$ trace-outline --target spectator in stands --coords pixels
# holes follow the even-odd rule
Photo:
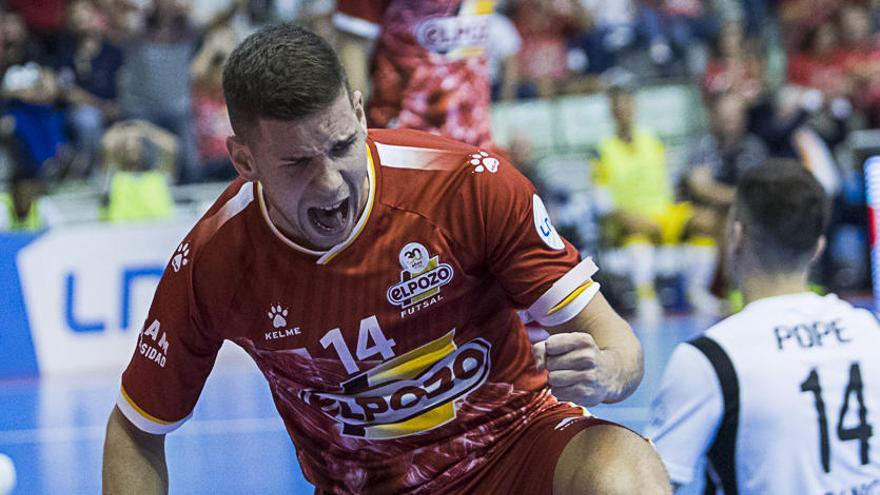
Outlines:
[[[762,61],[748,50],[742,23],[735,22],[726,22],[720,29],[712,44],[710,57],[703,79],[703,92],[706,97],[715,94],[729,92],[736,92],[750,106],[760,97],[763,88],[764,70]]]
[[[522,45],[522,39],[516,27],[508,17],[498,13],[492,13],[489,20],[489,37],[486,48],[489,65],[489,75],[493,101],[498,99],[511,100],[516,98],[516,68],[515,58],[521,49]]]
[[[838,19],[841,36],[841,46],[836,56],[836,61],[844,70],[852,82],[853,102],[866,116],[871,127],[880,127],[880,45],[876,36],[871,32],[870,13],[866,5],[854,2],[850,2],[841,6],[838,12]]]
[[[338,29],[339,56],[354,89],[370,88],[366,111],[368,124],[374,127],[397,127],[430,132],[481,147],[491,147],[489,66],[486,53],[494,1],[433,1],[415,2],[408,0],[337,0],[333,22]]]
[[[576,64],[573,69],[588,75],[597,76],[618,65],[620,53],[635,45],[641,33],[639,5],[637,0],[581,0],[582,4],[593,20],[592,29],[584,30],[572,40],[572,55],[575,59],[582,57],[579,68]]]
[[[169,218],[174,212],[174,205],[169,186],[173,176],[177,149],[177,142],[172,134],[146,121],[129,120],[116,123],[106,132],[102,139],[103,160],[108,184],[104,199],[103,219],[114,223]]]
[[[235,42],[239,43],[265,25],[276,22],[295,20],[299,23],[309,25],[310,29],[315,29],[315,17],[328,17],[332,14],[335,1],[330,0],[261,0],[246,2],[231,19],[230,26],[234,33]],[[225,10],[232,4],[240,0],[192,0],[191,17],[196,24],[206,24],[219,13]],[[324,37],[328,30],[319,30]],[[332,32],[332,24],[328,31]]]
[[[776,21],[775,15],[776,0],[741,0],[739,8],[742,16],[742,20],[747,38],[751,40],[759,40],[765,35],[767,28],[771,21]],[[726,4],[735,3],[730,1],[719,2],[716,0],[716,6],[723,3]],[[725,21],[732,20],[729,16]]]
[[[837,9],[842,2],[839,0],[778,0],[779,19],[783,33],[789,46],[798,46],[804,41],[804,37],[829,18]]]
[[[700,139],[691,155],[688,168],[683,178],[684,193],[694,205],[696,215],[712,228],[712,233],[718,245],[723,245],[723,227],[727,212],[735,196],[737,181],[744,171],[764,163],[768,156],[766,145],[760,138],[748,132],[745,104],[740,96],[734,93],[722,93],[713,97],[709,102],[710,124],[710,133]],[[722,266],[716,271],[713,286],[713,293],[736,296],[728,293],[725,271]],[[730,301],[732,307],[739,307],[740,301],[735,297]],[[718,266],[725,264],[722,258]]]
[[[44,188],[43,182],[38,179],[32,179],[14,175],[9,184],[9,192],[0,194],[0,232],[7,231],[33,231],[47,227],[47,221],[43,214],[44,208],[39,200]]]
[[[192,116],[192,83],[190,66],[205,35],[226,24],[242,5],[243,1],[236,1],[230,7],[216,15],[207,26],[194,26],[189,17],[189,4],[180,0],[155,0],[151,9],[146,12],[143,28],[130,28],[123,16],[126,11],[121,6],[114,12],[114,26],[123,38],[125,63],[122,74],[120,89],[120,97],[124,112],[128,117],[146,120],[162,127],[173,133],[179,141],[178,165],[178,181],[185,183],[199,180],[198,153]]]
[[[651,51],[653,62],[662,64],[669,61],[672,55],[676,55],[685,60],[689,73],[698,74],[703,71],[703,62],[700,52],[707,42],[716,36],[718,29],[718,25],[710,4],[704,0],[654,0],[645,2],[645,9],[650,8],[650,4],[656,4],[661,19],[661,32],[651,39]],[[666,52],[670,56],[663,56]]]
[[[557,94],[561,86],[568,79],[568,51],[569,41],[592,29],[592,19],[589,14],[577,0],[513,0],[510,5],[510,15],[523,39],[523,45],[516,59],[517,70],[514,72],[520,97],[548,97]]]
[[[76,0],[69,4],[67,30],[59,35],[60,41],[55,59],[55,66],[69,106],[67,116],[73,130],[78,150],[85,155],[85,161],[89,166],[96,159],[100,149],[100,140],[107,122],[115,118],[120,113],[116,102],[117,92],[117,74],[123,62],[121,49],[109,41],[106,37],[100,16],[91,0]]]
[[[44,62],[43,51],[40,46],[30,35],[23,19],[18,13],[6,11],[0,14],[0,41],[2,45],[0,49],[0,68],[3,74],[11,66],[25,64],[29,62]]]
[[[38,41],[41,49],[50,54],[54,54],[58,46],[58,33],[63,29],[68,0],[5,0],[6,7],[11,11],[19,13],[26,25],[28,30]]]
[[[223,93],[222,82],[223,64],[235,45],[235,39],[232,30],[218,30],[214,35],[210,36],[192,65],[193,79],[193,109],[198,146],[202,171],[200,175],[203,179],[225,181],[233,179],[237,174],[230,160],[226,144],[227,137],[233,134]]]
[[[801,150],[805,148],[815,148],[800,141],[804,131],[808,130],[819,135],[824,143],[823,147],[828,150],[844,141],[848,128],[848,119],[852,111],[852,106],[846,99],[840,98],[828,102],[819,90],[788,85],[773,94],[767,94],[749,109],[749,130],[764,141],[768,148],[769,155],[778,158],[797,159],[804,163],[813,163],[816,157],[806,156]],[[823,154],[831,154],[827,150]]]
[[[674,266],[679,244],[686,238],[689,242],[686,251],[688,261],[686,277],[687,295],[692,306],[700,313],[717,315],[720,309],[718,301],[708,291],[717,259],[717,250],[714,240],[707,235],[709,229],[700,218],[694,217],[691,204],[675,202],[663,144],[652,132],[636,127],[634,88],[632,80],[621,75],[619,80],[613,81],[609,94],[616,130],[615,135],[601,140],[598,149],[599,157],[594,170],[599,212],[604,214],[604,227],[611,241],[616,244],[621,244],[629,259],[630,275],[638,294],[637,314],[646,321],[656,321],[663,312],[654,288],[658,258]]]
[[[722,93],[713,97],[709,102],[710,124],[710,133],[700,140],[690,157],[688,170],[684,182],[686,193],[699,208],[715,214],[716,221],[710,223],[717,226],[719,237],[724,216],[734,197],[736,184],[740,176],[745,170],[764,163],[768,155],[766,146],[760,138],[748,132],[746,108],[743,99],[736,93]]]
[[[45,175],[47,171],[66,159],[70,152],[65,131],[64,114],[57,105],[60,94],[57,79],[53,71],[34,62],[10,67],[3,76],[2,95],[6,102],[3,115],[8,126],[13,146],[13,154],[16,165],[16,174],[25,178],[34,178]]]
[[[833,19],[829,18],[808,32],[798,51],[790,56],[788,62],[788,81],[792,84],[817,89],[823,92],[826,98],[831,99],[842,97],[849,97],[852,93],[852,83],[846,72],[837,59],[839,44],[839,30]]]

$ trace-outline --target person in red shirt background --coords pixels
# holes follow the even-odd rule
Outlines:
[[[576,35],[591,30],[593,20],[580,3],[574,0],[515,0],[509,3],[510,15],[523,39],[522,47],[515,59],[517,70],[511,72],[516,76],[521,94],[528,96],[551,97],[558,93],[561,85],[568,76],[568,41]]]
[[[715,95],[728,92],[738,93],[743,100],[749,106],[755,103],[763,91],[764,63],[750,51],[745,36],[743,25],[737,22],[728,22],[722,26],[712,46],[712,52],[703,79],[703,92],[705,97],[709,98]]]
[[[423,0],[416,2],[404,0],[339,0],[333,22],[340,31],[340,56],[350,76],[353,88],[367,89],[368,81],[372,88],[368,99],[367,118],[370,126],[407,128],[427,131],[486,148],[491,146],[489,69],[485,51],[489,28],[489,15],[493,12],[494,0],[467,0],[455,1]],[[367,56],[372,42],[372,57]],[[371,59],[369,69],[364,62]]]
[[[852,92],[851,83],[843,67],[839,64],[838,53],[840,38],[840,31],[833,18],[828,18],[811,30],[803,40],[798,51],[790,55],[788,63],[788,81],[793,84],[822,91],[828,100],[841,97],[848,97]]]

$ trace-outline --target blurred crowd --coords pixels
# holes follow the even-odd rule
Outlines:
[[[236,175],[226,152],[225,139],[231,132],[222,92],[222,69],[225,59],[238,42],[265,23],[296,18],[328,33],[332,2],[287,0],[272,1],[240,0],[11,0],[0,3],[0,147],[8,159],[2,173],[7,192],[0,198],[12,212],[1,216],[0,225],[15,229],[41,225],[34,198],[69,181],[86,180],[104,184],[104,218],[111,221],[161,217],[174,208],[167,185],[229,180]],[[124,202],[114,201],[114,196],[128,198]]]
[[[662,244],[665,238],[715,236],[739,174],[746,168],[771,158],[797,159],[811,168],[835,200],[835,224],[865,225],[863,206],[847,195],[848,174],[835,161],[835,149],[853,130],[880,127],[880,0],[505,0],[495,3],[486,49],[491,71],[492,100],[508,101],[610,91],[617,134],[598,147],[597,185],[611,195],[610,211],[626,209],[624,198],[641,194],[639,182],[619,178],[626,159],[619,142],[638,150],[640,179],[644,163],[653,164],[664,186],[649,192],[663,199],[654,205],[638,204],[633,207],[651,217],[661,209],[672,217],[645,223],[630,214],[618,228],[630,234],[646,234]],[[0,223],[11,229],[42,225],[34,198],[71,180],[103,184],[104,218],[110,221],[162,216],[174,207],[167,185],[229,180],[236,175],[226,152],[225,139],[231,132],[222,93],[222,65],[236,43],[265,23],[295,19],[332,40],[339,36],[332,23],[334,0],[0,0],[0,149],[8,158],[0,174],[6,185],[0,198],[10,212]],[[648,129],[636,129],[629,95],[646,86],[670,81],[698,86],[708,120],[707,135],[695,138],[685,173],[673,179],[665,164],[664,144]],[[525,166],[535,160],[521,152],[529,143],[512,142],[510,151]],[[685,215],[666,207],[685,200],[698,210]]]

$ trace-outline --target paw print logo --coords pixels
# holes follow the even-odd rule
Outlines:
[[[271,320],[274,328],[278,329],[287,326],[286,316],[288,315],[288,308],[283,308],[280,304],[276,306],[271,306],[268,315],[269,319]]]
[[[491,173],[496,173],[500,164],[499,160],[490,156],[486,151],[482,151],[470,155],[469,163],[474,166],[474,173],[482,173],[487,170]]]
[[[190,246],[188,242],[185,242],[180,244],[175,253],[172,259],[172,267],[175,273],[180,271],[180,269],[187,265],[189,261],[188,258],[190,251]]]

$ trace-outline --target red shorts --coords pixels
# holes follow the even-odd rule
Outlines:
[[[576,435],[587,428],[600,425],[623,426],[591,416],[585,416],[582,409],[566,404],[559,404],[530,423],[508,447],[497,454],[488,464],[481,468],[479,477],[468,488],[466,492],[481,495],[488,494],[508,495],[513,493],[535,495],[551,495],[556,464],[568,442]]]

